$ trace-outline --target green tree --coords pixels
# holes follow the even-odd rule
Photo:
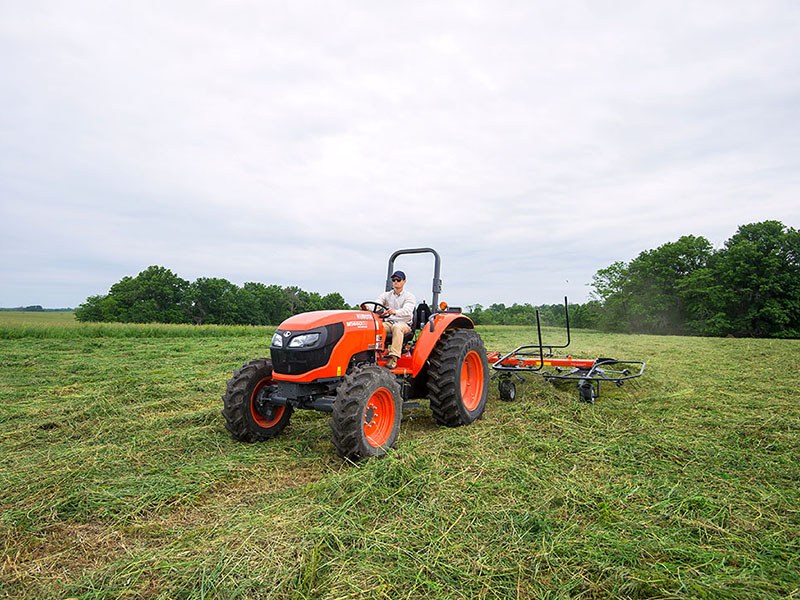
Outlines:
[[[717,254],[709,270],[698,274],[687,291],[696,302],[702,303],[703,311],[695,308],[695,317],[704,316],[702,332],[706,334],[763,337],[800,337],[800,232],[777,221],[770,220],[741,226]]]
[[[329,293],[321,298],[320,307],[321,310],[343,310],[348,308],[348,307],[342,295],[338,293]]]
[[[689,236],[642,253],[628,264],[617,262],[595,274],[593,281],[595,296],[601,303],[599,322],[604,329],[635,332],[772,337],[800,337],[800,232],[777,221],[772,220],[741,226],[719,251],[714,251],[708,241],[701,237]]]
[[[283,293],[291,315],[298,314],[306,311],[306,307],[307,293],[298,287],[296,286],[288,286],[283,289]]]
[[[678,241],[665,244],[654,250],[644,252],[631,262],[628,269],[630,287],[629,306],[629,318],[633,331],[664,334],[687,334],[686,324],[688,316],[686,303],[682,294],[683,282],[695,272],[706,266],[713,253],[712,245],[706,238],[689,235],[681,237]]]
[[[476,304],[474,305],[468,305],[466,308],[466,313],[473,321],[476,325],[480,325],[487,324],[485,318],[484,309],[481,304]]]
[[[191,283],[180,278],[164,267],[152,266],[133,277],[126,276],[112,286],[108,294],[91,296],[76,308],[76,319],[83,321],[152,322],[176,323],[277,325],[294,314],[315,310],[349,309],[340,293],[330,293],[324,296],[316,292],[308,292],[296,286],[284,287],[254,282],[245,283],[241,288],[223,278],[200,277]]]
[[[184,294],[189,284],[168,269],[158,266],[150,266],[135,277],[125,277],[110,288],[108,296],[116,302],[113,320],[125,322],[148,322],[179,323],[188,321],[183,306]]]
[[[239,288],[226,279],[201,277],[189,285],[185,294],[184,299],[190,319],[196,324],[233,324],[240,323],[237,303]]]
[[[264,299],[266,295],[267,286],[261,283],[253,282],[248,282],[236,291],[235,310],[235,320],[236,324],[269,325],[270,323],[264,305]]]
[[[569,305],[571,326],[577,328],[591,329],[597,327],[600,320],[602,306],[598,300],[591,300],[584,304]]]
[[[293,306],[290,300],[290,296],[286,294],[285,290],[276,284],[267,286],[262,301],[262,305],[267,319],[267,323],[273,325],[277,325],[294,314],[293,310]]]
[[[76,321],[84,322],[99,322],[109,320],[104,315],[102,305],[107,296],[101,295],[94,295],[89,297],[82,303],[76,307],[75,314]]]
[[[644,251],[628,264],[616,262],[609,267],[598,271],[593,280],[595,295],[603,301],[604,307],[601,322],[605,329],[634,332],[666,334],[667,333],[687,333],[688,310],[683,294],[685,280],[698,270],[706,266],[713,253],[711,245],[704,237],[682,236],[678,241],[664,244],[653,250]]]
[[[620,294],[628,278],[627,265],[621,261],[616,261],[608,267],[598,270],[593,277],[592,286],[594,289],[593,295],[598,298],[601,302],[606,303],[611,297]]]
[[[593,296],[598,299],[602,306],[602,310],[597,323],[601,329],[613,331],[626,331],[630,330],[629,319],[629,297],[631,293],[629,282],[629,276],[628,265],[621,261],[616,261],[608,267],[598,270],[593,277],[592,285],[594,289]]]
[[[304,305],[305,307],[303,312],[307,312],[321,310],[322,304],[322,297],[319,293],[315,292],[301,292],[304,300]]]

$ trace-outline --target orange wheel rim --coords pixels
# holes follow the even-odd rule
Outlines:
[[[259,427],[266,428],[272,427],[278,423],[283,416],[286,408],[285,406],[273,405],[273,414],[272,418],[267,418],[259,413],[256,409],[256,399],[261,389],[266,385],[270,385],[273,381],[268,378],[260,381],[255,387],[251,395],[250,402],[250,409],[251,415],[254,421]]]
[[[363,427],[366,440],[372,447],[380,447],[386,444],[390,437],[394,427],[395,413],[395,404],[391,393],[385,388],[380,388],[374,392],[368,401],[364,411]]]
[[[483,365],[479,354],[473,350],[466,355],[461,370],[461,395],[464,406],[470,412],[476,409],[480,403],[483,394],[484,372]]]

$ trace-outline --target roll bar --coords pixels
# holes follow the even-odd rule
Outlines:
[[[434,311],[438,311],[439,297],[442,287],[442,282],[440,278],[441,259],[438,253],[432,248],[415,248],[411,249],[401,249],[394,252],[389,259],[387,274],[385,291],[392,291],[391,275],[394,271],[394,265],[395,259],[399,256],[407,254],[418,254],[429,253],[434,256],[434,270],[432,286],[432,301],[431,306]]]

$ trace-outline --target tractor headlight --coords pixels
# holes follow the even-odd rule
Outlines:
[[[317,343],[320,337],[320,333],[310,333],[293,337],[289,343],[289,348],[304,348],[308,347],[313,346]]]
[[[282,336],[279,332],[275,332],[272,337],[271,344],[272,346],[278,348],[282,348],[283,346],[283,340]]]

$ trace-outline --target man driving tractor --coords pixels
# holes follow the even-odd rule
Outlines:
[[[391,276],[392,290],[384,292],[378,296],[376,302],[388,307],[384,314],[390,315],[383,320],[383,327],[387,335],[391,333],[392,337],[388,360],[385,366],[389,369],[394,369],[401,354],[404,335],[412,331],[413,316],[416,304],[416,298],[410,291],[405,290],[406,276],[404,272],[397,270]]]

